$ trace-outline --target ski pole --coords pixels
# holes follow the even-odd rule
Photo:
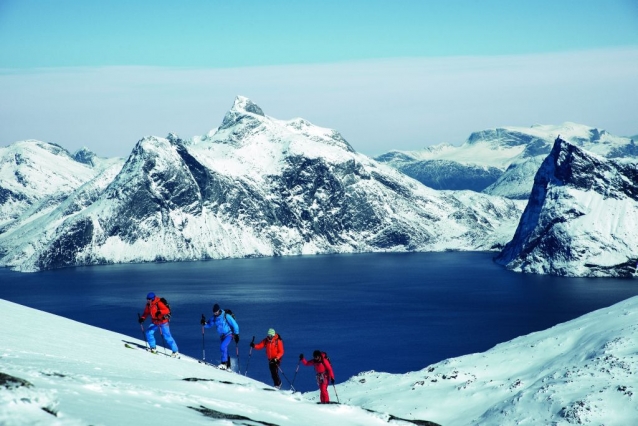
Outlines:
[[[202,360],[205,361],[205,336],[204,331],[205,329],[203,324],[202,327]],[[206,315],[202,314],[202,319],[205,323],[205,316]]]
[[[291,390],[294,392],[292,393],[296,392],[296,391],[292,384],[283,371],[279,365],[278,364],[278,368],[281,373],[283,376],[287,381],[290,384]]]
[[[137,316],[138,314],[138,321],[140,325],[143,336],[144,342],[145,340],[146,349],[148,350],[149,348],[147,339],[143,324],[141,321],[139,321],[141,318],[141,316],[138,311]]]
[[[239,353],[238,343],[236,340],[236,348],[237,362],[237,366],[238,370],[237,373],[240,374],[241,372],[240,356]]]
[[[252,348],[253,350],[252,344],[254,344],[255,336],[253,336],[252,339],[250,348],[249,355],[247,362],[247,364],[245,372],[245,377],[247,374],[248,368],[252,353]]]
[[[338,395],[336,388],[334,384],[334,383],[333,381],[332,385],[335,392],[335,395],[337,399],[337,402],[340,403]]]
[[[299,371],[299,367],[301,360],[299,360],[297,365],[296,367],[295,374],[293,378],[293,380],[291,386],[293,385],[296,379],[298,371]]]

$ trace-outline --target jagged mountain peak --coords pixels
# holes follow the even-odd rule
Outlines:
[[[497,262],[517,271],[572,276],[631,276],[635,274],[636,256],[634,249],[638,243],[633,232],[628,232],[638,220],[638,199],[637,170],[635,164],[623,164],[597,155],[557,137],[550,153],[538,169],[529,200],[513,239],[496,258]]]
[[[235,99],[231,111],[235,111],[239,112],[248,113],[264,116],[263,110],[257,105],[248,98],[247,97],[238,95]]]
[[[82,147],[82,148],[78,150],[73,154],[73,158],[78,162],[92,166],[94,166],[95,162],[96,154],[86,147]]]
[[[262,109],[249,99],[243,96],[237,96],[232,107],[226,114],[219,129],[223,129],[231,127],[238,123],[244,119],[254,120],[260,117],[266,117]]]
[[[262,164],[265,160],[269,165],[291,155],[300,154],[314,157],[325,156],[336,158],[355,151],[340,133],[335,130],[318,126],[303,118],[296,118],[289,120],[281,120],[264,114],[260,108],[246,97],[238,96],[235,100],[233,107],[226,114],[221,125],[204,136],[194,138],[184,144],[218,152],[221,157],[241,157],[241,163]]]

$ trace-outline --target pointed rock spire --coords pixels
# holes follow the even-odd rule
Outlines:
[[[250,117],[251,115],[255,115],[263,117],[265,116],[261,108],[254,103],[249,99],[243,96],[237,96],[235,100],[232,108],[228,111],[223,120],[221,128],[226,128],[231,126],[240,120],[245,117]]]

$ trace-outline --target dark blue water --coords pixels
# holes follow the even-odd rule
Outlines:
[[[263,338],[271,326],[284,337],[286,352],[282,367],[289,380],[293,381],[299,353],[311,354],[315,348],[327,351],[333,362],[338,383],[362,371],[373,370],[400,373],[417,370],[446,358],[487,350],[496,344],[535,331],[542,330],[638,294],[637,281],[616,279],[577,279],[518,274],[506,271],[491,261],[492,253],[453,253],[368,254],[286,257],[179,263],[120,265],[75,268],[24,275],[0,269],[0,298],[142,339],[137,313],[143,310],[146,295],[150,290],[168,299],[173,309],[171,330],[182,352],[198,358],[202,357],[201,313],[210,316],[213,303],[230,308],[236,313],[241,330],[240,359],[242,374],[246,367],[252,335]],[[264,351],[253,351],[247,375],[271,384]],[[301,366],[294,386],[301,391],[316,390],[312,368]],[[218,337],[207,329],[205,340],[207,360],[219,361]]]

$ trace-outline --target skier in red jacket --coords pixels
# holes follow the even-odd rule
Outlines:
[[[147,317],[150,317],[153,324],[148,327],[146,331],[146,336],[151,352],[156,353],[155,331],[159,328],[160,332],[163,336],[166,342],[171,348],[173,357],[177,357],[178,353],[178,348],[176,343],[171,334],[169,326],[169,319],[170,309],[151,291],[147,296],[147,302],[143,314],[139,317],[139,322],[143,323]]]
[[[306,366],[314,366],[318,385],[320,390],[320,399],[321,403],[329,403],[329,396],[327,388],[328,388],[329,380],[334,386],[334,375],[332,367],[325,353],[318,350],[313,351],[313,359],[310,361],[305,360],[304,355],[300,353],[299,357],[300,361]]]
[[[279,374],[280,365],[281,359],[284,354],[284,348],[283,341],[273,328],[270,328],[267,333],[267,337],[260,342],[256,344],[252,342],[250,344],[251,347],[257,350],[266,349],[266,356],[269,361],[269,367],[272,379],[276,388],[279,389],[282,383]]]

